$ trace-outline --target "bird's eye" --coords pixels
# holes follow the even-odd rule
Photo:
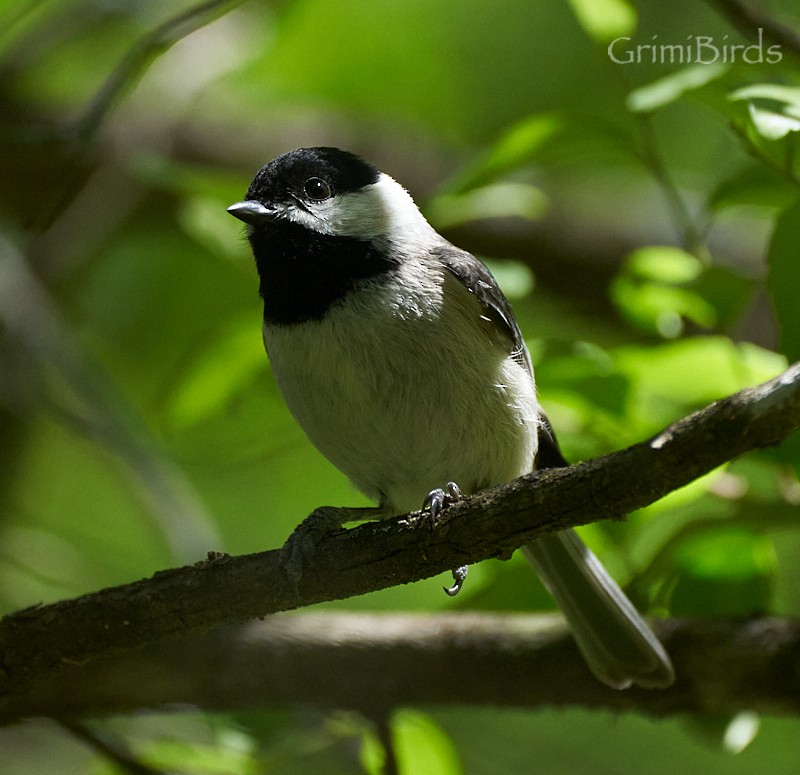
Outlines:
[[[311,177],[304,184],[303,190],[305,195],[311,200],[320,201],[330,198],[332,194],[330,187],[326,181],[317,177]]]

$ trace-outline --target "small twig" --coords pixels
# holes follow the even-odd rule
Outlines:
[[[672,212],[674,220],[680,234],[682,244],[685,249],[705,262],[706,254],[701,230],[696,226],[685,200],[672,178],[662,157],[651,115],[646,112],[638,112],[634,114],[638,123],[642,148],[641,158],[650,170],[665,196]]]
[[[703,262],[707,264],[707,250],[704,243],[704,230],[695,223],[685,199],[673,179],[663,158],[651,113],[643,111],[631,111],[638,128],[638,147],[632,151],[632,156],[650,172],[664,195],[672,215],[672,219],[683,247]],[[626,92],[630,93],[634,85],[624,68],[614,68],[612,71],[624,86]]]
[[[241,4],[244,0],[208,0],[203,3],[188,9],[169,19],[142,37],[131,47],[94,96],[73,127],[75,136],[81,144],[91,139],[118,98],[140,75],[152,60],[188,35],[215,20],[235,6]]]
[[[372,718],[375,724],[377,736],[382,746],[385,755],[383,770],[383,775],[399,775],[399,769],[393,735],[392,728],[392,716],[390,710],[386,710],[381,712],[379,716]]]
[[[800,178],[794,168],[793,161],[793,152],[787,149],[786,163],[782,163],[768,154],[756,143],[752,140],[745,128],[734,121],[730,121],[729,126],[732,132],[738,137],[747,153],[755,159],[776,172],[794,186],[800,187]]]
[[[708,0],[709,4],[717,7],[723,16],[744,35],[751,39],[758,39],[760,33],[764,41],[784,47],[800,57],[800,33],[776,20],[760,9],[753,8],[742,0]]]
[[[61,719],[59,723],[71,734],[113,762],[125,772],[131,775],[167,775],[164,771],[152,768],[137,760],[127,745],[120,738],[107,732],[97,732],[82,722]]]

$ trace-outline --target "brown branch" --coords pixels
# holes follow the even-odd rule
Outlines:
[[[447,508],[433,532],[427,518],[414,513],[336,533],[321,542],[295,595],[285,576],[276,551],[238,557],[214,556],[197,565],[160,572],[152,578],[46,606],[30,608],[0,620],[0,713],[30,686],[77,665],[161,641],[331,599],[339,599],[429,577],[454,567],[492,557],[508,557],[517,547],[548,532],[624,515],[648,504],[749,450],[778,444],[800,425],[800,363],[759,387],[746,389],[676,422],[654,438],[607,456],[567,468],[535,473],[467,499]]]
[[[657,717],[681,713],[733,713],[743,708],[771,714],[800,714],[800,621],[764,618],[747,621],[672,620],[654,623],[676,666],[677,683],[666,691],[631,690],[618,693],[592,678],[560,616],[462,613],[432,616],[417,614],[307,614],[259,622],[132,651],[116,659],[105,659],[62,673],[14,698],[0,715],[0,720],[36,715],[56,717],[96,716],[189,705],[212,711],[238,711],[291,705],[356,709],[375,719],[402,705],[490,705],[500,707],[578,706],[640,711]]]

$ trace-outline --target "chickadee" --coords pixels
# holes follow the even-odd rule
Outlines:
[[[412,512],[445,482],[454,482],[467,494],[511,480],[539,467],[566,465],[537,398],[529,353],[509,304],[488,269],[478,259],[448,242],[430,226],[404,188],[389,176],[350,152],[328,147],[297,149],[270,162],[257,173],[244,199],[227,210],[245,223],[259,275],[264,308],[263,336],[275,379],[290,411],[317,448],[363,492],[378,503],[377,516]],[[582,653],[596,676],[611,687],[667,687],[675,678],[667,652],[615,582],[573,530],[538,538],[522,550],[564,613]],[[350,518],[352,510],[341,510],[342,521]]]

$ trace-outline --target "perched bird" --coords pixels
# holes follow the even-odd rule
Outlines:
[[[258,171],[244,199],[227,210],[245,223],[257,267],[264,306],[263,335],[275,379],[289,409],[314,445],[365,494],[377,502],[376,517],[415,511],[424,501],[438,507],[446,497],[440,488],[446,482],[453,497],[512,480],[539,467],[566,465],[537,398],[531,361],[512,309],[485,265],[435,232],[405,189],[392,178],[355,155],[334,147],[301,148],[278,157]],[[566,531],[531,542],[522,550],[564,613],[582,653],[597,678],[612,687],[667,687],[675,677],[666,651],[616,583],[573,531]],[[353,516],[346,508],[336,517],[340,523]]]

